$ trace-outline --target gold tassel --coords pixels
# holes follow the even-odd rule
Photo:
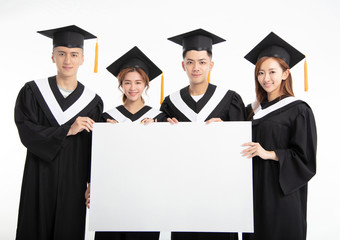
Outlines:
[[[210,83],[210,74],[211,72],[209,71],[208,76],[207,80],[208,78],[208,83]]]
[[[164,76],[162,71],[161,82],[161,93],[160,100],[160,104],[162,104],[164,99]]]
[[[97,40],[95,50],[95,58],[94,69],[94,73],[98,73],[98,37]]]
[[[307,93],[308,89],[308,77],[307,64],[306,57],[305,55],[304,70],[304,91],[306,91]]]

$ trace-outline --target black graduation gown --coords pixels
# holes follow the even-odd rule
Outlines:
[[[27,82],[19,93],[15,107],[15,121],[22,142],[27,149],[27,153],[22,185],[18,219],[16,239],[37,240],[68,240],[84,239],[86,209],[84,195],[89,177],[91,150],[91,134],[85,130],[73,136],[67,136],[70,126],[78,116],[87,116],[95,121],[99,120],[102,113],[103,103],[99,96],[89,91],[79,82],[77,88],[65,99],[61,94],[56,83],[56,77],[51,77],[47,79],[40,80],[40,83],[44,83],[47,90],[54,101],[59,108],[61,115],[69,109],[74,110],[65,118],[56,118],[57,114],[52,112],[53,107],[47,104],[40,89],[35,81]],[[79,98],[83,103],[74,108],[74,104],[80,103]],[[72,115],[73,111],[77,114]]]
[[[169,118],[175,117],[180,122],[193,122],[206,121],[212,118],[221,118],[222,121],[245,121],[245,111],[244,104],[240,96],[235,92],[231,90],[226,91],[218,89],[215,85],[209,84],[208,89],[201,99],[197,102],[192,98],[189,92],[189,86],[186,87],[177,92],[166,97],[160,109],[164,114],[162,121],[166,121],[166,118],[171,117]],[[225,240],[230,239],[228,240],[238,239],[238,233],[218,233],[196,232],[171,232],[171,240]]]
[[[144,107],[134,114],[130,112],[122,105],[119,106],[104,113],[103,114],[103,121],[106,121],[108,119],[116,120],[119,123],[135,122],[139,122],[146,118],[156,118],[161,112],[149,106],[145,105]],[[117,232],[111,231],[113,232],[95,232],[95,240],[158,240],[160,233],[158,232]]]
[[[155,119],[162,114],[160,111],[146,105],[137,112],[133,114],[126,109],[123,105],[121,105],[104,113],[103,114],[103,121],[106,121],[107,119],[111,119],[115,120],[120,123],[129,122],[141,121],[145,119],[146,118],[155,118]]]
[[[244,104],[240,96],[235,92],[231,90],[226,91],[218,89],[214,84],[209,84],[206,92],[201,99],[197,102],[192,98],[189,92],[189,86],[186,87],[177,92],[166,97],[163,102],[160,109],[164,113],[163,118],[157,117],[161,121],[165,121],[169,117],[175,117],[180,122],[187,122],[206,121],[212,118],[220,118],[224,121],[241,121],[245,120],[245,111]]]
[[[259,142],[265,150],[274,150],[280,161],[264,160],[259,157],[253,157],[254,211],[254,232],[249,239],[264,240],[285,240],[289,239],[300,240],[306,240],[307,183],[316,174],[316,158],[317,136],[315,120],[311,108],[303,101],[297,100],[275,110],[269,111],[270,107],[277,106],[282,100],[277,99],[271,102],[265,102],[261,105],[263,110],[267,110],[268,114],[253,120],[252,125],[253,142]]]

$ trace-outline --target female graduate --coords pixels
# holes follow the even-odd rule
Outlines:
[[[244,57],[255,65],[256,102],[246,108],[253,121],[252,125],[253,142],[244,144],[243,155],[253,158],[254,210],[254,234],[245,234],[244,239],[279,240],[285,240],[289,239],[300,240],[306,239],[307,182],[316,174],[316,156],[317,138],[316,127],[313,113],[308,104],[294,97],[290,69],[305,57],[302,54],[275,34],[271,33]]]
[[[111,122],[117,122],[121,123],[126,122],[142,122],[146,123],[151,122],[162,112],[144,104],[144,100],[142,97],[142,93],[149,88],[149,82],[161,74],[161,70],[141,51],[136,47],[134,47],[120,58],[109,66],[107,70],[117,77],[119,82],[119,87],[123,93],[123,104],[104,113],[103,116],[104,120]]]
[[[142,94],[149,86],[149,82],[161,74],[162,72],[145,54],[136,47],[134,47],[129,51],[113,63],[106,69],[118,78],[119,86],[123,93],[123,104],[104,113],[103,117],[105,121],[115,123],[142,123],[146,124],[154,121],[161,112],[144,104],[144,99],[142,98]],[[159,232],[95,232],[95,240],[159,240]],[[86,192],[86,202],[89,208],[90,200],[90,184]]]

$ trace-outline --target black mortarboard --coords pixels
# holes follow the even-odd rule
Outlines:
[[[84,40],[91,39],[97,37],[90,33],[74,25],[42,31],[37,32],[45,36],[53,39],[53,47],[62,46],[70,48],[83,48],[83,44]]]
[[[288,43],[274,33],[272,32],[264,38],[261,42],[246,55],[245,58],[254,64],[256,64],[258,60],[262,57],[266,56],[271,57],[277,57],[283,59],[288,65],[291,69],[294,66],[306,56],[300,52]]]
[[[122,70],[126,68],[131,67],[141,68],[148,76],[150,81],[159,76],[162,72],[141,50],[137,47],[135,46],[130,50],[114,62],[109,66],[108,65],[107,70],[115,76],[117,77]]]
[[[213,34],[202,29],[199,29],[192,31],[179,35],[178,35],[167,39],[183,46],[183,52],[185,52],[191,50],[195,50],[200,51],[204,50],[211,51],[212,49],[212,45],[215,44],[226,41],[226,40],[223,39]]]

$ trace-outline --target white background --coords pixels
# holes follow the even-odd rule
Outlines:
[[[303,61],[292,69],[296,96],[308,102],[314,111],[318,129],[318,162],[317,175],[310,181],[308,205],[308,239],[339,239],[340,189],[339,171],[340,167],[337,140],[340,132],[338,116],[340,111],[337,99],[340,85],[339,81],[340,29],[340,2],[336,0],[275,1],[271,0],[245,1],[184,0],[180,1],[142,1],[132,0],[128,1],[58,0],[49,1],[39,0],[24,1],[16,0],[8,1],[0,0],[0,26],[1,34],[0,45],[1,93],[0,97],[2,134],[1,147],[0,189],[1,193],[0,216],[0,239],[14,239],[16,228],[17,214],[25,156],[25,149],[20,142],[13,118],[13,112],[16,96],[24,83],[31,80],[54,75],[57,70],[50,60],[52,48],[51,40],[40,35],[35,31],[75,24],[99,36],[99,74],[92,73],[95,40],[88,40],[85,46],[85,62],[79,71],[79,80],[96,92],[104,99],[105,111],[121,103],[121,94],[117,89],[117,81],[105,68],[124,53],[136,45],[150,57],[165,73],[165,96],[189,83],[181,67],[181,47],[165,39],[200,27],[225,38],[227,42],[215,45],[213,58],[215,66],[211,75],[212,83],[237,91],[247,105],[255,99],[253,73],[255,67],[243,58],[251,49],[271,31],[273,31],[307,55],[310,92],[303,92]],[[155,107],[159,107],[159,95],[160,77],[152,81],[146,102]],[[92,239],[92,235],[87,233],[88,239]]]

